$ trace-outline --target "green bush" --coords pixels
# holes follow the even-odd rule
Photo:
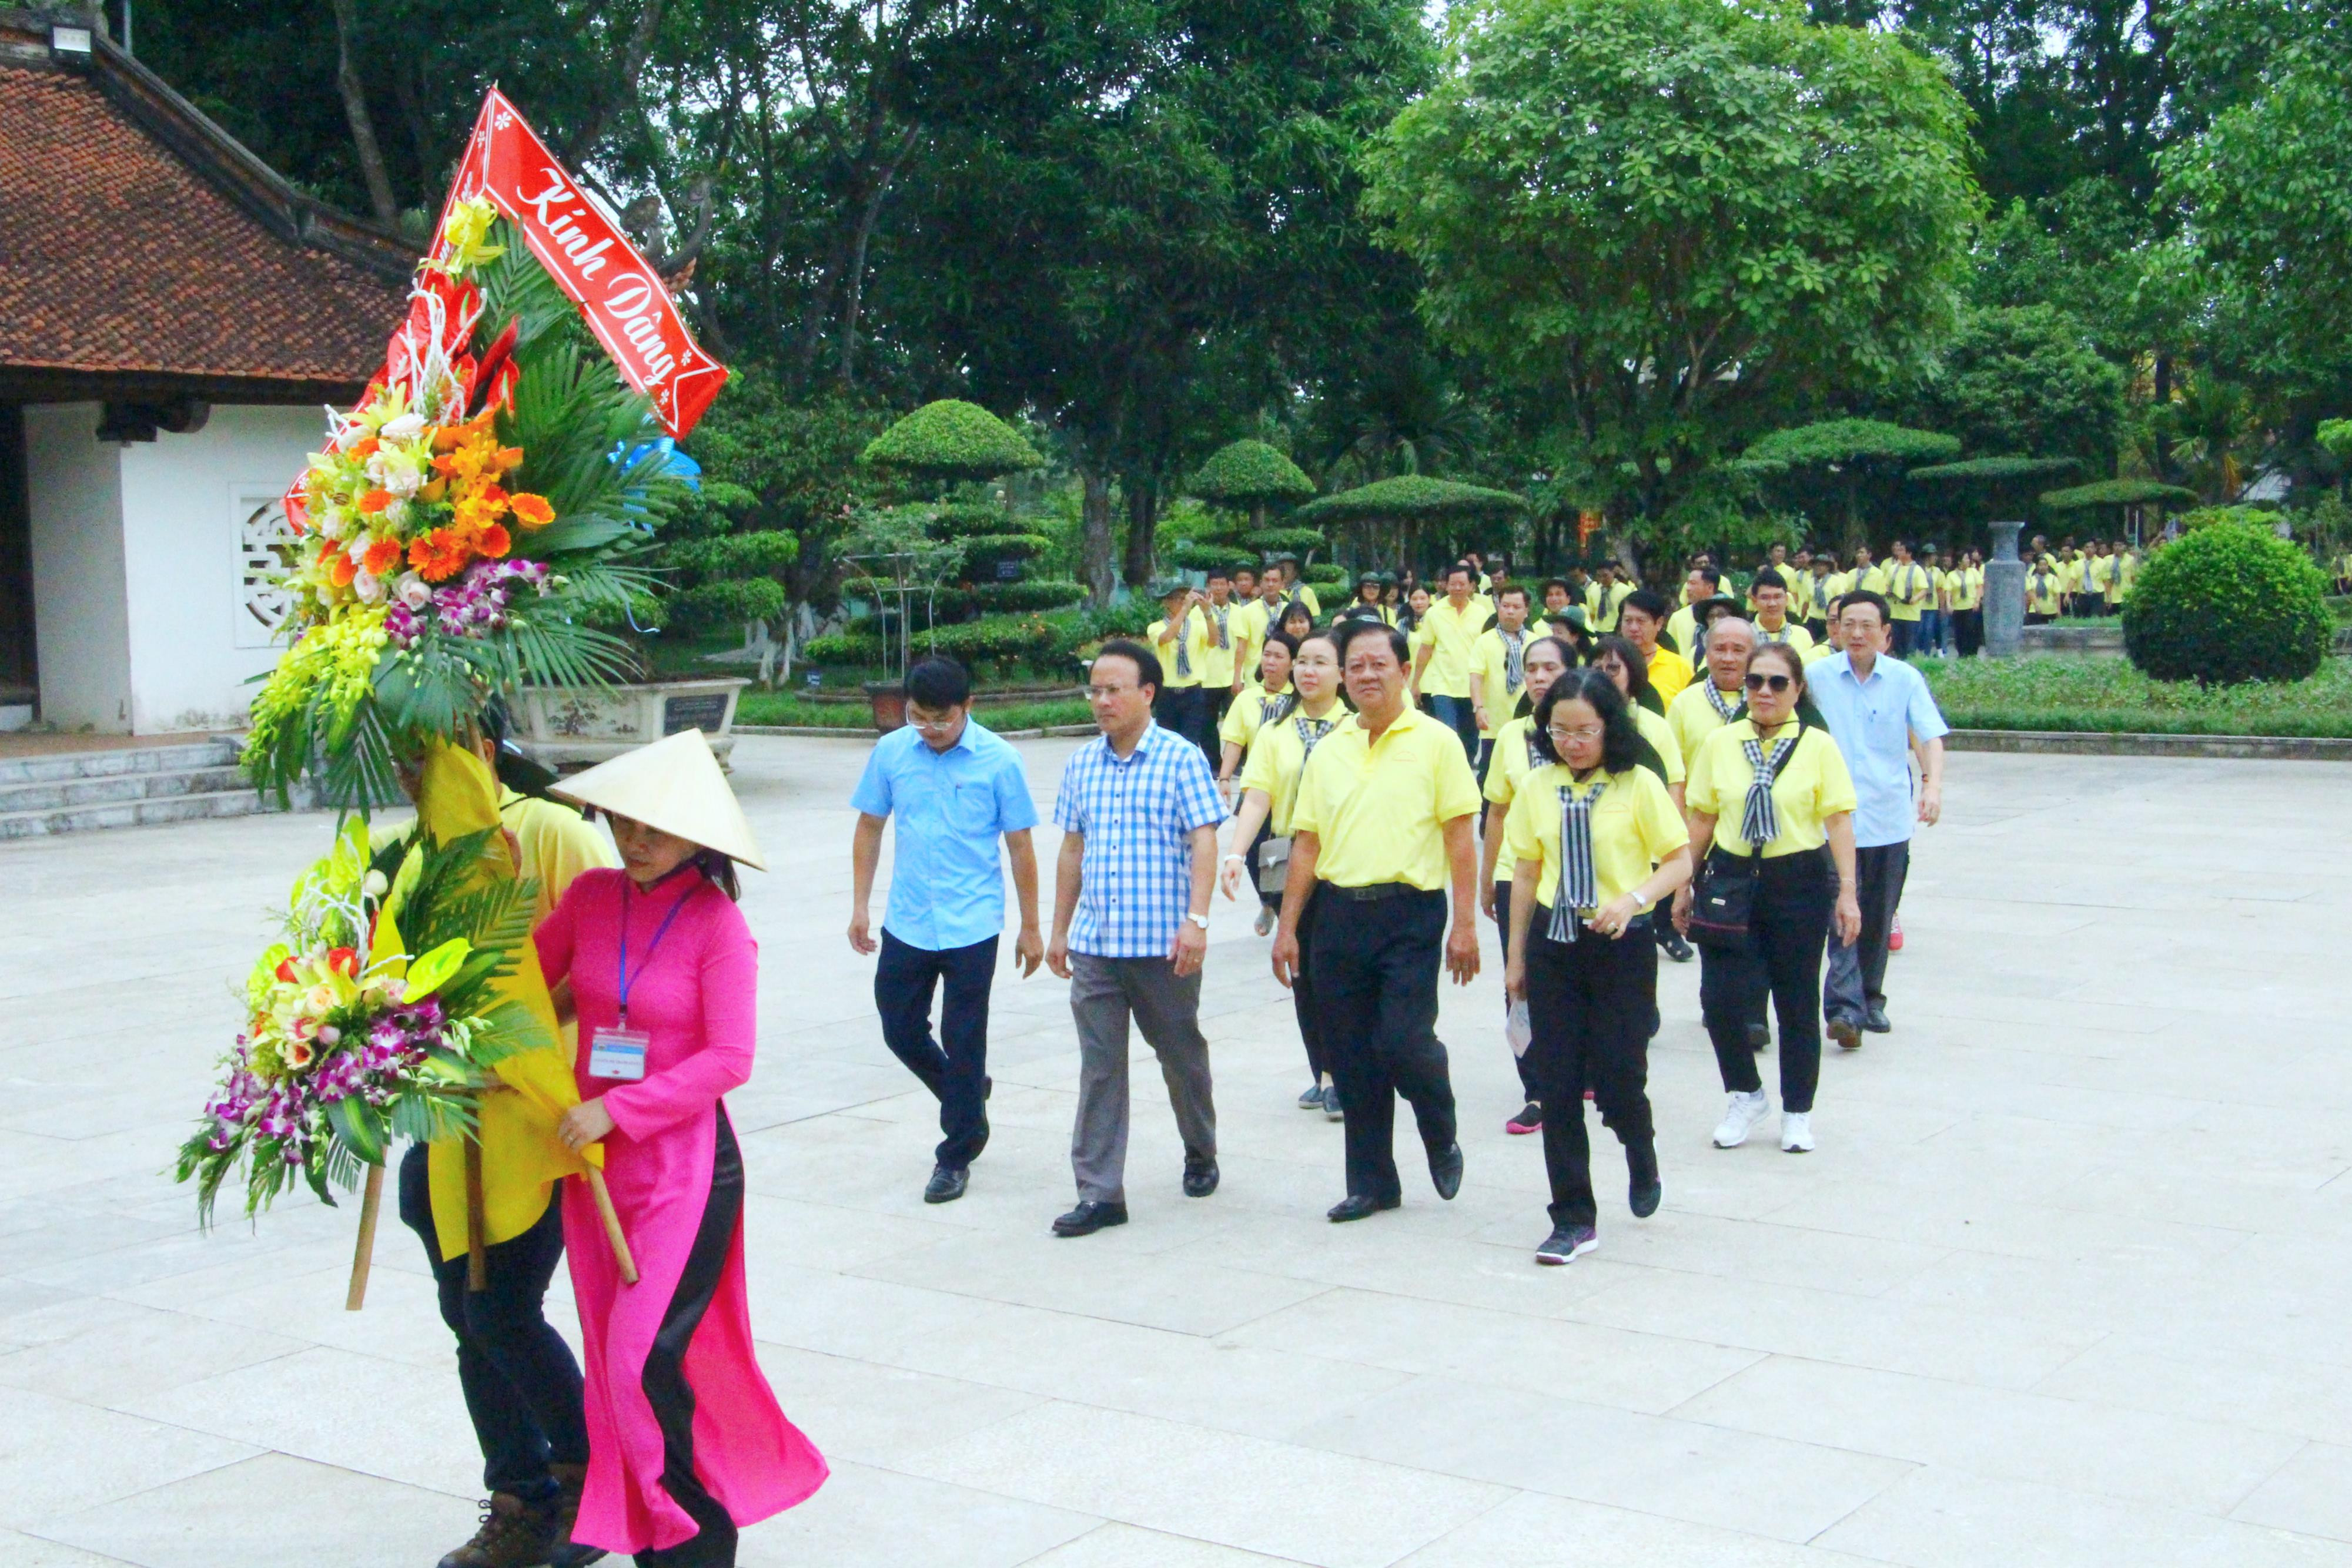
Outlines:
[[[1054,610],[1072,605],[1087,597],[1087,588],[1074,580],[1036,579],[1013,582],[978,584],[970,595],[983,611],[1010,612]]]
[[[802,648],[803,656],[809,664],[830,667],[878,665],[885,662],[884,640],[878,633],[867,632],[849,632],[814,638]]]
[[[981,479],[1043,465],[1045,461],[1016,431],[982,408],[961,400],[942,400],[927,404],[900,419],[867,445],[862,458],[867,464],[894,467],[938,480]]]
[[[1289,527],[1261,529],[1246,534],[1242,542],[1254,549],[1269,553],[1286,552],[1305,556],[1328,548],[1328,542],[1321,532],[1312,528]]]
[[[1344,587],[1351,584],[1354,575],[1338,563],[1316,563],[1304,568],[1301,574],[1304,581],[1316,587],[1336,586]]]
[[[2300,681],[2315,673],[2328,652],[2334,624],[2326,602],[2326,580],[2303,551],[2264,528],[2217,520],[2157,549],[2149,558],[2123,611],[2126,653],[2136,667],[2155,679],[2233,685],[2250,681]]]
[[[1204,572],[1215,569],[1233,570],[1246,567],[1255,570],[1259,564],[1259,555],[1254,550],[1236,545],[1193,541],[1178,545],[1169,554],[1173,566],[1186,570]]]
[[[787,593],[782,584],[770,578],[757,577],[708,581],[677,591],[668,597],[668,618],[682,629],[706,628],[761,621],[782,621],[787,610]]]

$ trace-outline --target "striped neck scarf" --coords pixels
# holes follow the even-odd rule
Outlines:
[[[1711,707],[1720,720],[1727,724],[1730,723],[1739,706],[1738,702],[1727,700],[1710,677],[1704,684],[1706,698]]]
[[[1232,606],[1222,606],[1212,603],[1208,608],[1209,618],[1213,628],[1213,645],[1220,650],[1229,646],[1228,624]]]
[[[1188,677],[1192,674],[1190,649],[1192,618],[1189,610],[1181,619],[1176,622],[1176,673],[1179,677]]]
[[[1302,768],[1306,759],[1310,758],[1314,747],[1336,727],[1336,721],[1328,718],[1318,720],[1300,715],[1295,720],[1295,727],[1303,747]]]
[[[1740,837],[1756,852],[1779,836],[1780,829],[1771,789],[1780,769],[1784,767],[1802,733],[1798,734],[1778,741],[1768,758],[1759,739],[1750,738],[1744,742],[1744,752],[1755,773],[1746,796]]]
[[[1596,908],[1599,901],[1597,871],[1591,830],[1591,812],[1608,785],[1605,778],[1594,783],[1589,795],[1580,796],[1572,782],[1558,789],[1562,813],[1559,843],[1559,875],[1548,931],[1550,940],[1569,944],[1576,941],[1580,912]]]
[[[1295,693],[1286,693],[1279,695],[1265,694],[1261,694],[1261,724],[1277,723],[1296,707],[1298,700]]]
[[[1505,631],[1498,626],[1496,630],[1506,652],[1505,674],[1505,688],[1507,696],[1516,696],[1525,685],[1524,650],[1529,636],[1524,628],[1516,632]]]
[[[1528,765],[1530,770],[1546,765],[1549,760],[1540,749],[1532,719],[1524,737],[1527,750]]]

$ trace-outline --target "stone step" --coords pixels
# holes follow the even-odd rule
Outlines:
[[[100,804],[49,810],[29,810],[0,812],[0,841],[79,831],[171,823],[255,814],[277,810],[274,803],[247,788],[226,790],[174,794]]]
[[[233,765],[240,753],[233,740],[220,739],[163,746],[43,754],[0,759],[0,786],[61,781],[144,773],[180,772]]]
[[[173,771],[134,772],[13,784],[0,783],[0,815],[26,811],[49,811],[187,795],[234,792],[245,784],[241,769],[233,763]]]

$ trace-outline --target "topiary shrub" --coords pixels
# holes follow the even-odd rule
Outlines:
[[[2134,665],[2153,678],[2229,685],[2256,680],[2295,682],[2315,674],[2328,653],[2333,628],[2323,575],[2302,550],[2267,530],[2231,521],[2215,521],[2157,549],[2149,558],[2125,604],[2122,619],[2126,655]]]
[[[1353,586],[1354,575],[1342,566],[1336,563],[1319,563],[1304,568],[1302,574],[1303,580],[1318,588]]]

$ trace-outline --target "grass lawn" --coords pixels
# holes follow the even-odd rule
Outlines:
[[[2041,654],[2009,660],[1917,660],[1947,719],[1955,728],[2108,733],[2202,734],[2352,738],[2352,659],[2329,658],[2311,679],[2290,685],[2257,684],[2211,688],[2151,680],[2122,659]]]
[[[863,705],[812,703],[793,693],[746,690],[739,700],[736,720],[739,725],[806,727],[871,733],[870,710]],[[988,706],[974,710],[987,727],[998,732],[1091,723],[1091,712],[1083,697]]]

